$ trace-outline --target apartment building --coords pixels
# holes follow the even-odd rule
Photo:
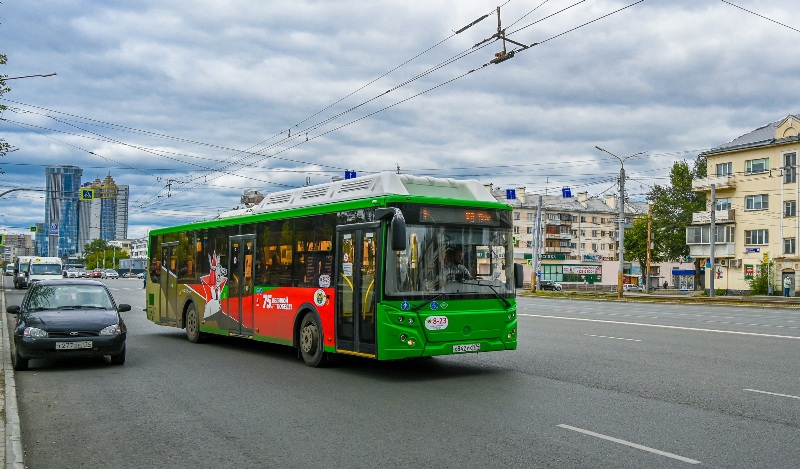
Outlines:
[[[590,197],[586,191],[573,196],[566,190],[560,195],[542,195],[541,230],[539,255],[541,279],[570,284],[591,284],[616,285],[618,280],[618,211],[616,194],[603,197]],[[534,253],[536,217],[540,195],[528,194],[523,186],[511,190],[489,187],[496,199],[514,207],[513,219],[514,227],[514,262],[524,264],[526,284],[532,277],[532,260]],[[626,201],[625,212],[628,224],[634,216],[647,214],[647,202]],[[637,263],[625,262],[626,283],[638,282],[640,274]]]
[[[800,219],[797,215],[797,202],[800,198],[800,183],[797,176],[797,157],[800,146],[800,115],[789,115],[783,119],[766,125],[701,154],[707,161],[707,177],[693,181],[693,190],[706,193],[707,204],[706,211],[693,214],[693,221],[686,234],[692,258],[699,258],[705,267],[705,284],[707,289],[710,284],[710,276],[714,275],[714,288],[743,293],[750,289],[748,281],[754,274],[759,264],[766,261],[771,264],[769,280],[775,291],[781,291],[783,279],[789,277],[793,296],[797,290],[797,274],[800,270],[800,257],[797,250],[797,241],[800,236]],[[712,209],[715,217],[714,266],[710,262],[711,247],[710,226]],[[712,203],[712,185],[714,190],[714,199]]]

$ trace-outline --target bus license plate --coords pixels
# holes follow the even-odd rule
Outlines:
[[[77,341],[73,342],[56,342],[56,350],[66,350],[85,349],[89,349],[93,347],[92,341]]]
[[[480,352],[480,346],[479,342],[474,344],[456,345],[453,346],[453,353]]]

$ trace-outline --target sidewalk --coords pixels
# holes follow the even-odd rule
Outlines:
[[[4,441],[4,445],[0,445],[0,456],[1,468],[12,469],[24,469],[23,454],[19,416],[18,411],[14,371],[11,364],[11,359],[9,337],[9,322],[5,311],[6,307],[5,290],[6,279],[3,277],[0,293],[0,324],[0,366],[2,366],[3,388],[0,394],[0,437],[0,441]]]

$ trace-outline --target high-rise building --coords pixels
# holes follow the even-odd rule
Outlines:
[[[79,206],[79,226],[78,241],[79,253],[83,254],[83,248],[93,240],[100,238],[100,216],[101,200],[98,198],[87,200],[81,200]],[[81,188],[92,188],[92,183],[84,183]],[[95,180],[99,183],[99,179]]]
[[[68,165],[54,165],[45,167],[46,181],[45,225],[48,234],[46,240],[45,249],[48,255],[64,257],[78,253],[78,208],[80,183],[83,170],[79,167]]]
[[[129,185],[119,185],[117,195],[116,218],[116,234],[114,239],[120,240],[127,239],[128,227],[128,216],[129,194]]]

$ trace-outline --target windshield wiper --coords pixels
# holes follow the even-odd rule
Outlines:
[[[414,312],[418,311],[421,308],[442,297],[448,294],[443,292],[438,294],[422,303],[419,304],[411,308],[410,310]]]
[[[498,292],[492,285],[487,283],[482,283],[479,278],[476,282],[463,282],[468,283],[472,285],[476,285],[488,287],[495,295],[499,299],[503,302],[506,307],[510,307],[511,303]]]

